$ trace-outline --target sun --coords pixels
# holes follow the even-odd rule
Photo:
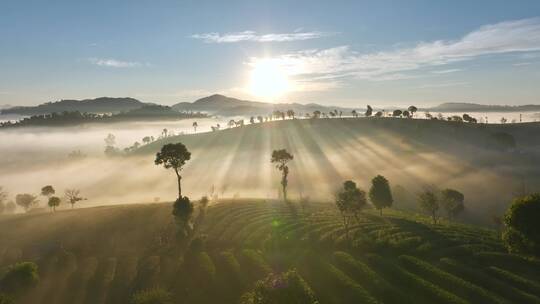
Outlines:
[[[291,90],[291,84],[286,73],[275,61],[268,59],[262,59],[253,63],[250,76],[249,91],[253,95],[274,101],[277,98],[281,97]]]

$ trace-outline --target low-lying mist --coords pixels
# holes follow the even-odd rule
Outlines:
[[[493,151],[482,143],[490,132],[476,128],[459,130],[446,123],[418,122],[392,119],[385,119],[369,121],[360,119],[321,119],[316,121],[304,120],[266,123],[195,135],[191,134],[167,138],[150,144],[127,156],[104,156],[105,136],[110,133],[116,135],[118,147],[129,145],[145,136],[158,136],[164,128],[178,132],[193,133],[192,121],[90,125],[80,128],[64,128],[14,129],[7,132],[1,131],[0,185],[10,192],[10,198],[19,193],[32,193],[37,195],[44,185],[53,185],[61,195],[66,188],[80,189],[82,196],[88,199],[79,203],[79,207],[96,205],[172,201],[177,193],[175,173],[154,164],[155,152],[166,142],[184,142],[193,155],[182,172],[184,194],[194,199],[213,193],[221,197],[248,197],[277,198],[280,190],[280,174],[269,161],[273,149],[285,148],[295,156],[290,164],[289,195],[292,199],[309,196],[313,200],[332,200],[336,189],[347,179],[352,179],[367,192],[371,178],[378,174],[386,176],[395,190],[395,207],[414,208],[417,193],[427,186],[456,188],[466,195],[467,218],[479,218],[485,221],[492,215],[501,213],[516,193],[540,184],[538,170],[531,166],[531,155],[525,157],[515,152]],[[204,130],[217,123],[214,119],[198,120],[199,130]],[[80,158],[71,158],[67,155],[74,150],[80,150],[87,156]],[[43,198],[40,206],[46,206]]]

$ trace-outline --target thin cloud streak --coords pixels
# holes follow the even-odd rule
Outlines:
[[[201,40],[207,43],[233,43],[245,41],[260,42],[281,42],[300,41],[320,38],[331,35],[333,33],[317,32],[303,32],[259,34],[254,31],[244,31],[242,32],[237,32],[221,34],[216,32],[210,33],[196,34],[189,36],[192,38]]]
[[[99,66],[105,67],[122,68],[129,68],[140,67],[146,64],[144,64],[137,62],[122,61],[114,59],[91,58],[90,59],[89,57],[88,61],[93,64]]]
[[[444,66],[473,59],[481,56],[521,52],[523,53],[540,51],[540,18],[532,18],[513,21],[509,21],[483,26],[457,40],[441,40],[418,43],[415,47],[361,54],[353,50],[348,46],[342,46],[321,50],[315,49],[286,54],[271,58],[263,58],[251,57],[247,62],[248,66],[253,66],[260,60],[270,60],[286,72],[288,76],[304,83],[312,81],[318,82],[322,79],[331,79],[341,81],[350,78],[377,81],[405,79],[414,77],[409,73],[431,67]],[[432,72],[441,74],[456,72],[461,69],[448,69]]]

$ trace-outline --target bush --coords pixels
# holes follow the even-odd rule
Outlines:
[[[14,265],[10,266],[0,280],[0,292],[15,296],[35,286],[39,282],[38,267],[35,263],[29,262],[21,262]]]
[[[131,303],[134,304],[173,304],[173,298],[171,293],[161,288],[153,288],[151,289],[142,290],[137,292],[133,295]]]
[[[279,275],[271,274],[263,280],[257,282],[253,291],[249,292],[242,296],[241,303],[244,304],[278,304],[285,303],[308,304],[315,304],[319,303],[315,297],[314,293],[308,285],[295,270],[290,270],[287,272]]]
[[[503,240],[509,252],[524,253],[540,256],[540,221],[537,220],[540,218],[540,195],[539,193],[515,199],[509,209],[506,213],[504,218],[504,222],[507,228],[503,235]]]

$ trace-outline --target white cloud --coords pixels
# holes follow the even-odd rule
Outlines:
[[[96,65],[105,67],[122,68],[130,68],[139,67],[144,65],[148,65],[149,64],[144,64],[137,62],[122,61],[114,59],[89,58],[88,61],[93,64]]]
[[[438,74],[446,74],[458,72],[463,70],[461,69],[446,69],[444,70],[436,70],[431,72],[431,73]]]
[[[444,66],[454,63],[473,59],[479,56],[519,52],[531,52],[540,51],[540,18],[534,18],[514,21],[501,22],[496,24],[483,26],[459,39],[451,41],[441,40],[430,42],[422,42],[413,47],[396,49],[362,54],[352,50],[347,46],[342,46],[320,50],[306,50],[270,58],[250,58],[246,64],[253,66],[259,60],[271,60],[283,70],[287,72],[288,76],[302,82],[319,82],[323,80],[341,81],[346,78],[351,78],[373,80],[392,80],[408,78],[412,77],[411,72],[430,67]],[[446,69],[434,73],[448,73],[460,71],[459,69]]]
[[[242,32],[237,32],[221,34],[216,32],[211,33],[197,34],[191,35],[191,38],[202,40],[207,43],[231,43],[244,41],[265,42],[280,42],[299,41],[319,38],[330,35],[332,33],[316,32],[307,32],[295,31],[292,33],[279,33],[259,34],[254,31],[244,31]]]

